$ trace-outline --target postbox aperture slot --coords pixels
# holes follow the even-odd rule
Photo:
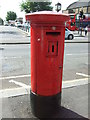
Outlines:
[[[48,45],[47,54],[49,56],[57,56],[58,54],[58,41],[48,41]]]
[[[54,45],[52,45],[52,52],[54,52]]]
[[[55,36],[60,35],[60,32],[46,32],[46,35],[54,35]]]

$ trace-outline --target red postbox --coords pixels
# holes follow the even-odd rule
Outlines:
[[[32,110],[35,115],[35,116],[40,117],[47,116],[51,114],[60,106],[61,100],[62,81],[63,63],[64,48],[65,30],[65,22],[70,19],[68,15],[66,15],[54,12],[44,11],[46,12],[38,12],[26,14],[26,20],[29,20],[31,25],[31,94],[30,92],[31,104]]]

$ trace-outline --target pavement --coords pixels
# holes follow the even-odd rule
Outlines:
[[[90,42],[89,38],[90,36],[90,34],[89,31],[85,37],[85,33],[86,32],[82,31],[82,35],[81,36],[80,31],[78,35],[78,31],[72,31],[74,35],[74,39],[72,40],[65,40],[65,43],[89,43]],[[30,37],[30,32],[27,32],[21,29],[18,30],[20,30],[26,34],[27,34],[27,37]]]
[[[74,35],[74,39],[72,40],[65,40],[66,43],[90,43],[90,39],[89,41],[90,36],[90,32],[89,31],[85,37],[85,32],[83,30],[82,35],[80,35],[80,31],[78,35],[78,31],[72,31]]]
[[[74,37],[74,39],[72,40],[65,40],[65,43],[89,43],[90,42],[89,38],[90,36],[90,34],[89,31],[85,37],[85,33],[86,32],[82,31],[82,35],[80,35],[80,31],[78,35],[78,31],[73,31]],[[25,33],[26,35],[27,33],[27,37],[30,37],[30,33],[25,31],[21,29],[18,29],[21,31]]]
[[[31,43],[30,38],[30,33],[23,30],[19,28],[16,29],[18,30],[24,34],[25,35],[25,39],[22,40],[22,39],[17,40],[19,39],[13,39],[13,41],[10,39],[4,39],[0,41],[0,44],[30,44]],[[86,33],[82,32],[82,37],[79,33],[78,35],[78,31],[74,31],[73,34],[74,32],[74,39],[72,40],[65,40],[65,43],[89,43],[90,42],[89,37],[90,37],[90,33],[89,33],[85,36],[84,34]],[[29,39],[26,39],[26,35],[28,38]],[[2,36],[1,36],[2,38],[4,37]]]
[[[61,120],[62,119],[66,118],[70,119],[71,118],[73,120],[73,119],[78,120],[76,119],[85,120],[83,119],[88,120],[90,119],[90,113],[89,109],[90,103],[88,101],[89,97],[90,97],[88,93],[88,91],[89,85],[79,85],[81,86],[77,86],[68,88],[64,88],[62,89],[62,93],[61,108],[60,106],[59,111],[52,115],[51,118],[57,118]],[[31,109],[30,98],[30,94],[25,94],[27,95],[21,95],[13,97],[8,97],[2,98],[2,118],[26,118],[24,119],[29,118],[36,118],[32,113]],[[1,102],[1,98],[0,100]]]
[[[30,37],[28,37],[28,33],[18,28],[14,27],[12,28],[14,29],[10,29],[12,27],[8,26],[6,27],[10,28],[8,30],[7,28],[5,32],[5,27],[7,26],[0,26],[1,27],[0,32],[0,44],[30,44]],[[9,39],[8,36],[6,39],[7,34],[9,35]],[[15,29],[15,33],[14,31]],[[22,36],[22,40],[21,38]],[[10,31],[9,32],[9,30],[10,30]],[[18,33],[18,31],[19,31],[19,32]]]
[[[61,107],[60,107],[58,112],[55,113],[57,114],[52,114],[54,115],[50,117],[53,118],[57,118],[61,120],[62,119],[68,118],[69,119],[74,119],[89,120],[90,118],[90,111],[89,109],[90,105],[89,98],[90,100],[89,91],[90,84],[89,83],[84,83],[86,84],[70,85],[62,88],[62,96]],[[8,119],[13,118],[18,118],[37,119],[32,113],[31,109],[30,98],[30,88],[28,85],[28,90],[27,92],[27,88],[24,88],[20,87],[19,89],[17,88],[17,91],[20,91],[20,93],[16,95],[16,90],[14,89],[13,88],[14,93],[10,90],[11,93],[8,96],[6,95],[9,91],[7,89],[5,96],[2,96],[2,98],[0,93],[0,118],[4,118]],[[0,44],[26,44],[30,43],[30,39],[26,40],[28,41],[15,40],[11,41],[12,40],[6,40],[0,41]],[[84,37],[79,36],[79,38],[69,41],[71,40],[65,40],[65,42],[88,42],[88,36]],[[28,33],[24,33],[26,32],[22,33],[28,36]],[[75,34],[77,37],[77,30]],[[3,95],[3,91],[2,89],[2,93]],[[23,32],[22,30],[19,31]],[[76,84],[76,83],[77,82],[73,83]],[[26,92],[24,92],[25,89]],[[85,82],[85,80],[83,81]],[[67,80],[66,82],[68,82]],[[15,92],[15,96],[14,94]],[[20,94],[21,92],[22,94]],[[23,93],[22,92],[23,90]]]

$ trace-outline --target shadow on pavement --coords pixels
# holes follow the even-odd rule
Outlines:
[[[2,104],[3,108],[3,113],[2,117],[3,116],[2,120],[54,120],[52,119],[57,120],[89,120],[89,119],[84,117],[73,111],[62,106],[60,107],[56,110],[55,109],[55,114],[51,115],[51,117],[47,116],[47,118],[39,118],[39,119],[34,116],[31,111],[30,99],[30,95],[26,95],[22,96],[9,98],[4,98],[3,101],[3,106]],[[82,109],[84,109],[83,107]]]
[[[70,110],[65,108],[66,107],[61,107],[58,109],[58,113],[56,110],[56,115],[55,113],[52,117],[46,118],[2,118],[2,120],[89,120],[89,119],[82,116]]]
[[[61,120],[66,120],[64,119],[71,120],[89,120],[89,119],[82,116],[64,107],[62,107],[58,109],[59,110],[55,112],[57,113],[51,117],[47,118],[42,118],[39,120],[46,120],[55,119],[58,120],[56,119]]]

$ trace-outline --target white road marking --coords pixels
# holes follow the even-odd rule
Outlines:
[[[13,88],[9,89],[0,90],[0,98],[12,97],[17,96],[28,94],[30,94],[30,86],[26,88],[21,87],[17,88]]]
[[[27,85],[21,82],[13,81],[15,80],[11,80],[8,82],[13,83],[21,87],[27,88],[29,85]]]
[[[83,53],[71,54],[67,54],[65,55],[70,56],[73,55],[71,56],[78,55],[86,55],[90,54],[90,53],[86,52],[88,53]]]
[[[6,89],[0,90],[0,98],[2,98],[16,96],[28,94],[30,94],[30,90],[31,86],[23,84],[24,83],[20,84],[22,83],[18,84],[21,86],[23,86],[23,87],[8,89]],[[84,85],[88,84],[88,78],[83,78],[85,79],[79,79],[64,81],[62,81],[62,86],[63,90],[65,88],[75,87],[80,85]],[[13,81],[11,82],[17,83],[19,82]]]
[[[31,77],[31,73],[30,75],[23,75],[15,76],[5,77],[1,77],[0,80],[4,80],[11,79],[20,78],[27,77]]]
[[[21,56],[17,57],[13,56],[14,57],[1,57],[0,59],[3,59],[1,60],[6,59],[18,59],[23,58]]]
[[[90,75],[89,75],[82,73],[77,73],[75,74],[81,76],[86,77],[90,77]]]
[[[68,55],[73,55],[71,54],[65,54]]]
[[[88,78],[84,78],[82,79],[78,79],[65,81],[62,82],[62,88],[68,88],[77,86],[82,85],[88,84]]]

